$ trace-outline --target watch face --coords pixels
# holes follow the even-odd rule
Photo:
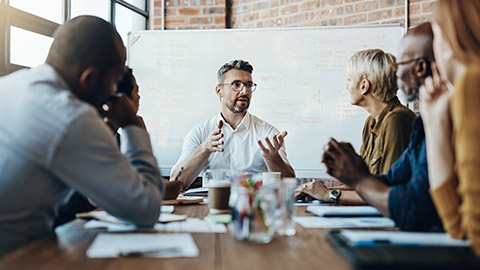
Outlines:
[[[331,192],[333,196],[339,197],[338,196],[340,195],[340,191],[338,190],[332,190]]]

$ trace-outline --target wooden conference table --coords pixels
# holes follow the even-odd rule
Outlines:
[[[76,220],[56,229],[56,236],[49,236],[32,243],[13,252],[0,260],[0,269],[66,269],[70,270],[103,269],[233,269],[270,269],[326,269],[330,270],[341,269],[351,269],[347,262],[331,245],[324,237],[329,230],[325,229],[308,229],[296,224],[296,235],[291,237],[283,236],[277,236],[268,244],[259,244],[235,240],[228,231],[224,233],[191,233],[200,251],[198,258],[133,258],[93,259],[87,258],[86,251],[97,233],[105,230],[83,229],[84,220]],[[204,218],[208,212],[207,205],[190,205],[188,206],[175,206],[175,214],[185,214],[190,217]],[[297,206],[297,216],[311,215],[305,212],[306,206]]]

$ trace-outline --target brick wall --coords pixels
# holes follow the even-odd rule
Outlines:
[[[166,0],[166,14],[165,25],[166,29],[203,29],[226,28],[227,23],[233,28],[284,27],[295,26],[322,26],[385,23],[405,23],[405,0]],[[422,22],[430,20],[435,0],[409,0],[409,26],[416,25]],[[161,0],[154,0],[154,21],[155,29],[161,29]],[[231,11],[231,22],[229,18],[228,11]],[[226,6],[231,2],[231,9]]]
[[[165,0],[165,29],[224,29],[226,22],[225,20],[226,0]],[[154,0],[154,29],[161,29],[161,18],[162,0]]]

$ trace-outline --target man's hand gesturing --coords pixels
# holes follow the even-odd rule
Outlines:
[[[203,147],[206,151],[211,152],[223,152],[224,150],[221,146],[225,143],[221,140],[224,136],[221,130],[221,129],[223,125],[223,121],[221,119],[218,124],[218,125],[209,136],[203,143]]]

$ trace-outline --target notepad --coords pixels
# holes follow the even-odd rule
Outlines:
[[[196,257],[199,253],[198,249],[190,234],[155,234],[151,233],[147,234],[119,234],[99,233],[96,237],[86,253],[89,258],[109,258],[125,256],[131,256],[154,257],[162,258],[175,257]]]
[[[308,206],[306,211],[321,217],[382,217],[383,215],[375,208],[371,206]]]

